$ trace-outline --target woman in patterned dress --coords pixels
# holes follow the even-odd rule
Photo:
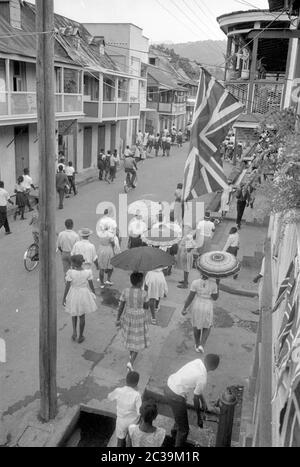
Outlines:
[[[127,364],[127,368],[129,371],[133,371],[133,364],[137,357],[139,351],[149,347],[149,329],[147,316],[147,312],[144,308],[144,305],[147,301],[147,293],[142,289],[144,277],[142,273],[135,272],[131,274],[130,279],[132,286],[123,290],[120,299],[120,303],[116,325],[117,327],[121,327],[125,346],[129,351],[130,355],[130,359]],[[151,323],[156,324],[155,314],[152,313]]]

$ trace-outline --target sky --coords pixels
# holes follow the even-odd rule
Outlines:
[[[171,41],[177,43],[209,39],[218,40],[225,39],[225,35],[220,30],[216,21],[216,17],[228,12],[258,8],[268,8],[268,0],[54,0],[55,12],[81,22],[128,22],[133,23],[142,28],[144,35],[148,37],[151,42],[164,41]]]

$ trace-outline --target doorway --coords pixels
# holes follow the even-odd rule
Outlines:
[[[111,127],[111,146],[110,148],[112,152],[113,152],[115,148],[116,150],[116,124],[112,124]]]
[[[83,169],[91,167],[92,157],[92,128],[90,127],[85,127],[84,130],[84,142],[83,161]]]
[[[100,154],[102,148],[103,149],[105,153],[105,126],[101,125],[103,126],[98,126],[98,154]]]
[[[15,162],[16,178],[23,174],[24,168],[29,168],[29,131],[28,126],[16,126],[14,129],[15,156]]]

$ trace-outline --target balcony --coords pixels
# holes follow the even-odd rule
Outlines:
[[[282,101],[284,88],[284,81],[255,80],[254,85],[253,94],[251,98],[251,102],[249,103],[250,96],[249,95],[249,82],[233,81],[232,80],[225,83],[227,90],[231,92],[239,101],[245,105],[247,109],[247,113],[265,114],[274,109],[280,109],[282,105]]]
[[[186,103],[162,103],[160,102],[158,106],[158,111],[162,113],[173,114],[184,114],[186,111]]]
[[[9,117],[15,117],[20,116],[25,118],[30,117],[37,118],[37,111],[36,92],[5,92],[0,94],[0,119],[6,119]],[[58,115],[60,113],[65,114],[75,114],[82,113],[82,94],[55,94],[55,110]]]
[[[100,120],[114,120],[130,118],[140,118],[140,104],[138,103],[107,101],[103,102],[102,107],[102,119],[99,113],[99,103],[95,101],[85,101],[84,104],[84,114],[88,117],[96,118]]]

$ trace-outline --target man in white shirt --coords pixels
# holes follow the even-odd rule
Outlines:
[[[13,203],[10,198],[9,194],[4,188],[4,182],[0,180],[0,230],[3,226],[5,229],[5,234],[8,235],[12,233],[9,226],[7,218],[7,204],[8,202],[13,205]]]
[[[28,168],[24,168],[23,173],[23,181],[21,184],[21,185],[24,189],[25,199],[25,205],[27,205],[29,209],[29,211],[33,211],[33,209],[30,204],[29,199],[30,192],[31,188],[35,190],[36,189],[33,183],[33,181],[29,174],[29,170]]]
[[[68,164],[69,165],[65,167],[65,174],[67,175],[69,183],[70,188],[69,192],[69,196],[71,193],[73,188],[74,197],[77,193],[75,183],[75,169],[72,164],[72,161],[69,161]]]
[[[132,248],[136,247],[143,246],[142,236],[148,229],[146,223],[143,221],[141,213],[138,211],[135,216],[131,220],[129,223],[128,228],[128,237],[129,235],[128,244],[128,248]]]
[[[103,216],[97,224],[97,231],[99,230],[103,232],[106,230],[108,230],[115,235],[116,235],[117,231],[117,224],[115,220],[111,217],[110,218],[108,209],[106,209],[104,210],[104,214]]]
[[[174,438],[176,435],[175,443],[175,447],[182,447],[185,443],[189,432],[189,428],[187,408],[187,396],[192,390],[194,393],[193,401],[198,420],[198,426],[203,429],[203,421],[201,413],[201,407],[204,412],[207,411],[207,405],[203,394],[207,383],[207,372],[213,371],[218,367],[220,359],[218,355],[209,354],[205,357],[204,362],[200,359],[193,360],[185,365],[175,373],[168,378],[167,385],[164,389],[166,401],[170,406],[174,415],[175,423],[171,433]]]
[[[67,272],[71,267],[71,252],[75,244],[80,241],[79,235],[73,230],[74,224],[72,219],[67,219],[65,222],[66,229],[59,233],[57,241],[57,248],[61,253],[62,262],[64,275],[65,276]]]
[[[210,219],[210,212],[206,211],[205,214],[204,219],[198,223],[197,227],[196,236],[196,240],[198,247],[198,252],[201,254],[205,253],[209,251],[210,251],[212,235],[215,230],[215,225]]]
[[[82,228],[78,233],[81,238],[81,240],[75,243],[74,247],[73,247],[71,252],[71,256],[81,254],[84,258],[85,261],[84,266],[87,269],[91,269],[93,262],[98,270],[99,268],[98,263],[98,259],[95,246],[89,241],[89,236],[93,233],[90,229],[86,228]]]

